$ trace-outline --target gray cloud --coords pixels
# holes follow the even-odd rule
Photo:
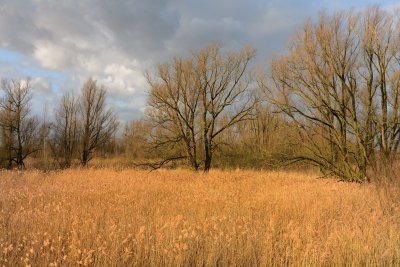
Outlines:
[[[20,53],[27,59],[26,64],[38,65],[45,70],[61,72],[68,78],[61,81],[56,90],[51,90],[48,86],[58,84],[60,80],[52,80],[51,75],[40,75],[34,78],[41,89],[35,92],[36,96],[55,106],[62,92],[68,90],[78,91],[78,84],[89,77],[94,77],[109,89],[110,103],[119,111],[124,120],[140,116],[145,107],[146,91],[147,87],[143,72],[176,55],[185,55],[192,49],[198,49],[214,41],[219,41],[229,48],[239,48],[246,44],[252,44],[258,51],[258,62],[264,62],[270,54],[284,51],[287,38],[307,17],[315,15],[319,9],[347,7],[345,1],[333,4],[329,1],[263,0],[234,1],[230,0],[205,0],[201,1],[167,0],[84,0],[80,1],[60,0],[0,0],[0,47]],[[0,76],[7,76],[14,69],[7,66],[0,60]],[[378,2],[373,0],[369,3]]]

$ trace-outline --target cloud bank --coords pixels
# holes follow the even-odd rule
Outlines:
[[[257,0],[242,1],[220,0],[189,1],[179,0],[115,0],[84,0],[80,1],[62,0],[0,0],[0,76],[4,77],[30,75],[35,82],[35,110],[42,108],[44,100],[51,108],[55,106],[63,91],[78,91],[82,81],[92,76],[108,88],[110,103],[120,114],[121,119],[125,121],[140,116],[145,107],[147,85],[143,75],[144,71],[153,69],[156,64],[163,62],[177,55],[186,55],[193,49],[198,49],[214,41],[219,41],[229,48],[239,48],[247,44],[253,45],[258,51],[258,60],[263,63],[270,55],[284,51],[287,38],[308,17],[316,15],[319,9],[327,9],[348,8],[346,1],[333,1]],[[355,1],[354,6],[359,7],[378,2]],[[394,5],[395,1],[387,1],[386,6]]]

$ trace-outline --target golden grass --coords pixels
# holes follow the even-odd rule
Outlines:
[[[342,183],[331,180],[319,180],[311,175],[282,172],[265,172],[237,171],[233,172],[213,171],[208,175],[198,174],[186,170],[149,172],[132,170],[116,171],[102,169],[98,170],[69,170],[45,173],[37,171],[21,172],[0,171],[0,266],[77,266],[308,266],[358,266],[363,265],[400,266],[400,225],[398,213],[382,213],[374,186]]]

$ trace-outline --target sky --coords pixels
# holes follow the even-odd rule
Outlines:
[[[30,76],[33,83],[33,98],[32,109],[37,115],[44,116],[51,120],[52,112],[57,106],[63,93],[68,91],[78,93],[83,82],[91,77],[107,88],[108,94],[108,105],[118,112],[120,120],[124,122],[142,117],[149,88],[143,74],[147,71],[152,72],[157,64],[169,61],[175,56],[184,56],[213,42],[218,41],[228,49],[238,49],[250,43],[257,51],[257,64],[267,64],[270,58],[285,51],[289,37],[309,18],[317,17],[319,11],[333,12],[344,9],[362,9],[376,4],[388,10],[400,6],[398,0],[378,1],[374,0],[201,0],[23,0],[0,0],[0,78],[22,79]]]

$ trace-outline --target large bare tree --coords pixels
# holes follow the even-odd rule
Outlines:
[[[270,100],[298,126],[299,133],[302,137],[306,153],[298,154],[293,160],[304,160],[320,167],[324,173],[335,175],[345,180],[362,182],[371,179],[366,171],[376,163],[376,158],[391,159],[397,151],[400,140],[399,99],[400,58],[399,39],[400,35],[398,17],[379,8],[372,8],[364,12],[339,12],[331,16],[322,13],[317,23],[307,22],[302,30],[293,38],[288,55],[282,56],[274,60],[271,67],[272,73],[270,80],[262,85],[267,88]]]
[[[62,97],[59,108],[55,111],[55,121],[53,129],[52,146],[53,153],[56,159],[62,168],[67,168],[71,166],[72,161],[76,155],[79,143],[79,131],[80,127],[79,123],[79,104],[78,100],[71,94],[67,93]]]
[[[39,125],[37,118],[30,116],[31,86],[31,81],[28,79],[24,80],[2,80],[1,84],[1,88],[3,92],[3,97],[0,102],[0,124],[2,132],[2,146],[5,156],[3,160],[7,161],[7,168],[12,168],[14,162],[18,168],[25,168],[24,161],[29,155],[40,150]]]
[[[220,44],[213,44],[195,53],[187,59],[177,58],[170,64],[159,65],[155,78],[147,77],[151,88],[149,100],[149,117],[154,125],[155,146],[173,146],[176,153],[165,160],[186,158],[195,171],[199,168],[199,156],[203,155],[204,171],[208,171],[211,167],[213,154],[217,146],[217,137],[223,132],[239,122],[250,118],[255,102],[250,86],[250,76],[248,68],[250,60],[254,57],[254,49],[247,47],[238,52],[223,53]]]
[[[180,154],[173,155],[164,160],[187,158],[190,164],[195,171],[199,168],[198,155],[198,119],[200,100],[200,90],[195,78],[194,69],[194,63],[192,59],[185,60],[177,57],[172,64],[164,64],[158,66],[157,75],[158,80],[153,80],[148,74],[148,79],[151,89],[150,96],[148,102],[151,108],[148,113],[150,119],[156,129],[154,132],[154,142],[157,148],[163,148],[174,149],[170,146],[183,146],[183,149],[176,152]]]
[[[249,88],[251,80],[248,70],[249,63],[255,54],[255,50],[250,47],[246,47],[238,52],[230,52],[223,55],[220,44],[214,44],[195,54],[196,64],[196,72],[201,98],[202,107],[201,112],[201,128],[205,154],[204,165],[204,169],[207,173],[211,167],[213,154],[216,147],[216,138],[223,132],[241,121],[250,119],[256,102]]]
[[[80,159],[83,166],[87,166],[88,162],[93,158],[93,153],[100,147],[110,141],[113,134],[116,130],[116,113],[114,113],[112,109],[106,107],[106,91],[104,87],[97,85],[96,81],[92,79],[88,79],[83,85],[80,97],[80,118],[82,126],[81,127],[81,155]]]

